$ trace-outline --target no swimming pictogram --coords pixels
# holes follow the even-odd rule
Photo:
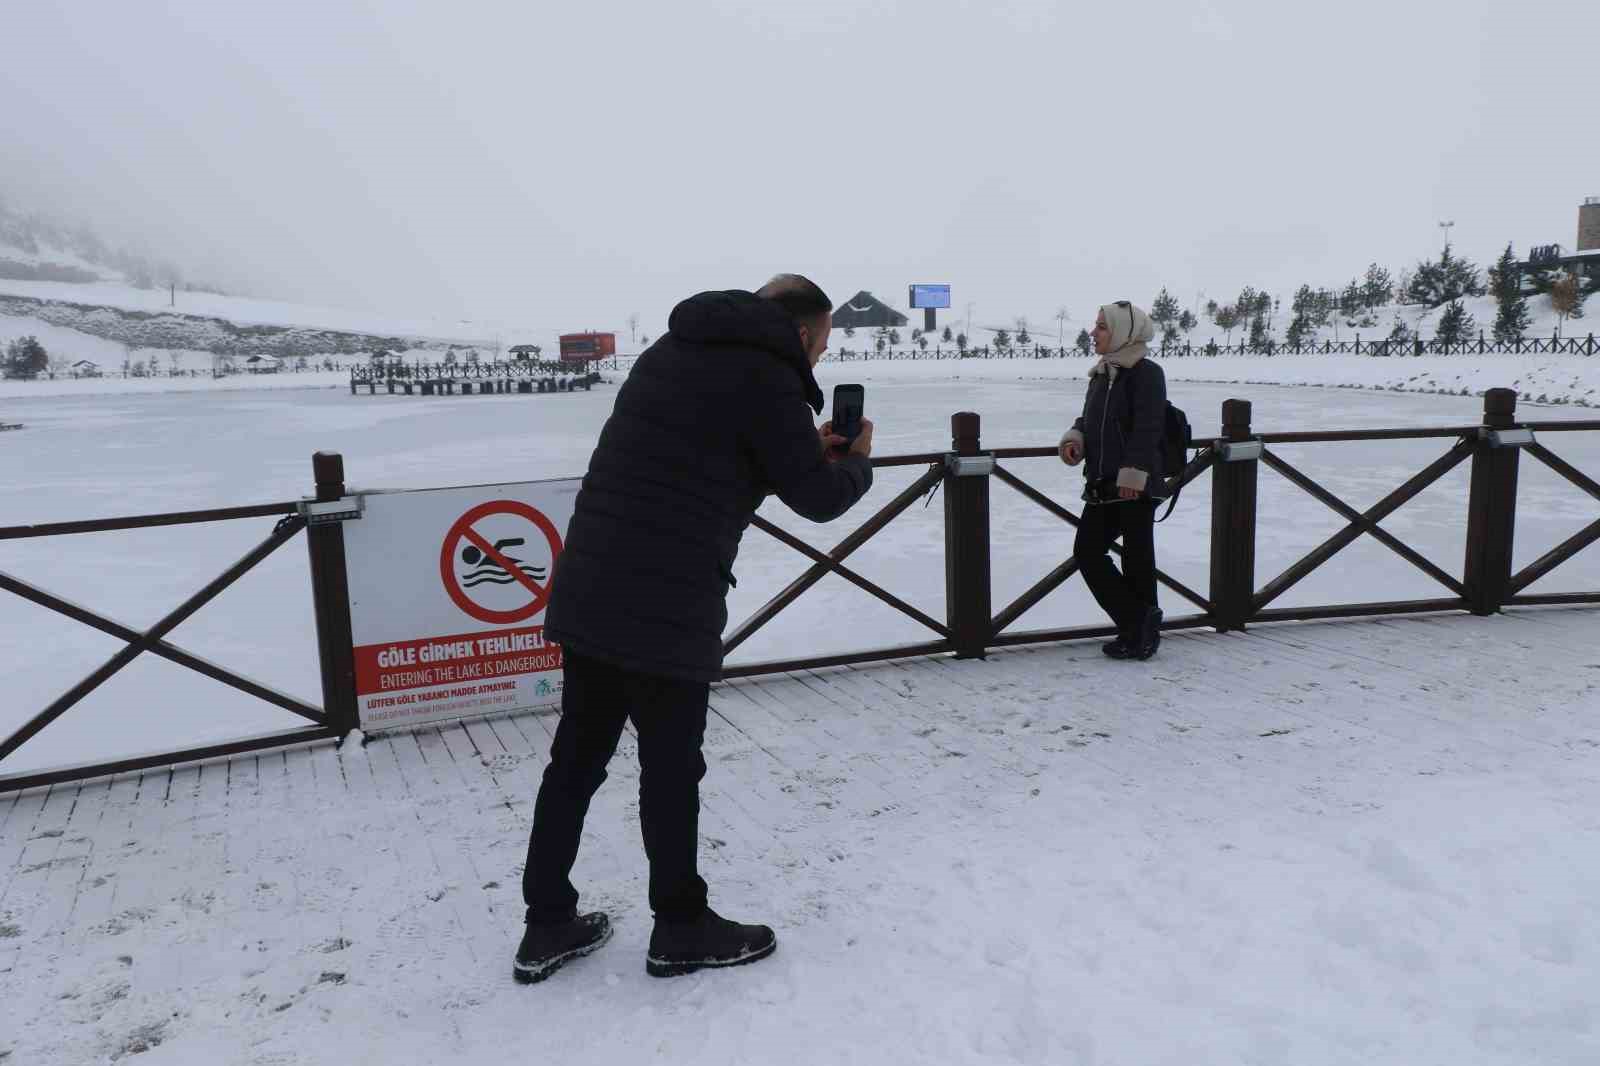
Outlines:
[[[543,513],[523,502],[501,499],[474,506],[453,523],[445,535],[440,556],[441,579],[451,600],[466,614],[482,622],[501,624],[524,622],[542,611],[549,601],[549,580],[562,547],[560,531]]]

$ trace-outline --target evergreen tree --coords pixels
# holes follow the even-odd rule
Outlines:
[[[997,350],[1006,351],[1010,349],[1011,345],[1011,339],[1009,334],[1006,330],[1002,329],[996,333],[994,341],[994,346]]]
[[[897,329],[890,329],[887,334],[887,339],[890,346],[897,345],[901,342],[901,335]]]
[[[1413,338],[1413,334],[1397,309],[1393,317],[1393,324],[1388,339],[1392,345],[1402,345],[1410,343]]]
[[[1236,311],[1239,317],[1237,321],[1241,323],[1252,317],[1255,313],[1258,300],[1258,292],[1251,286],[1246,286],[1241,292],[1235,306]]]
[[[1204,310],[1207,316],[1215,323],[1216,316],[1220,309],[1216,300],[1212,299],[1208,299],[1205,305]]]
[[[1227,339],[1227,343],[1231,346],[1231,330],[1240,324],[1241,319],[1237,307],[1227,306],[1219,307],[1214,317],[1214,321],[1217,327],[1224,329]]]
[[[1440,318],[1436,329],[1435,340],[1446,345],[1456,345],[1466,342],[1476,329],[1476,323],[1473,317],[1459,300],[1453,300],[1448,306]]]
[[[927,334],[919,332],[916,337],[916,344],[919,350],[925,351],[928,346]]]
[[[952,342],[953,338],[951,329],[947,324],[942,331],[942,340],[947,343]]]
[[[1032,344],[1032,339],[1027,329],[1026,319],[1019,320],[1017,335],[1015,339],[1017,344],[1022,346],[1026,346]]]
[[[1513,344],[1521,341],[1531,321],[1531,315],[1521,291],[1521,280],[1513,253],[1510,243],[1489,273],[1491,287],[1497,303],[1497,312],[1492,333],[1497,344]]]
[[[1297,315],[1292,320],[1286,332],[1287,343],[1294,347],[1300,347],[1306,342],[1312,330],[1309,318]]]
[[[1086,329],[1081,329],[1074,341],[1074,346],[1081,354],[1086,356],[1090,354],[1093,348],[1093,342],[1091,337]]]
[[[1357,315],[1364,305],[1361,286],[1358,281],[1353,279],[1346,286],[1341,293],[1338,301],[1339,313],[1348,320]]]
[[[47,351],[34,336],[28,335],[12,341],[7,348],[4,368],[6,377],[29,380],[33,379],[48,368],[49,358]]]
[[[1292,318],[1286,334],[1288,343],[1292,346],[1299,347],[1306,343],[1313,329],[1313,318],[1315,311],[1316,295],[1309,285],[1302,285],[1296,292],[1293,298],[1291,308]]]
[[[1175,325],[1180,316],[1180,309],[1177,302],[1164,286],[1151,305],[1150,319],[1161,328],[1165,339],[1176,336]]]
[[[1251,348],[1255,351],[1265,350],[1268,340],[1266,321],[1264,314],[1258,313],[1251,319],[1249,342]]]
[[[956,334],[954,339],[959,351],[964,354],[967,350],[968,342],[968,336],[963,332]]]
[[[1408,295],[1415,302],[1435,308],[1466,296],[1482,296],[1485,292],[1479,268],[1469,260],[1454,256],[1450,247],[1446,245],[1438,261],[1419,263],[1410,281]]]
[[[1178,321],[1178,327],[1186,335],[1190,333],[1198,325],[1198,321],[1193,312],[1186,309],[1181,314]]]
[[[1364,307],[1370,309],[1386,305],[1390,301],[1393,287],[1393,279],[1389,272],[1375,263],[1371,263],[1368,268],[1361,285],[1361,300]]]

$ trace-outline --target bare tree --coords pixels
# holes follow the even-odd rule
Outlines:
[[[1560,322],[1565,322],[1579,310],[1582,302],[1581,282],[1575,272],[1566,271],[1551,285],[1550,296],[1552,307],[1558,314]],[[1558,337],[1560,332],[1558,325]]]

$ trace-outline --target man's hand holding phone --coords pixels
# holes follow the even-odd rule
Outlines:
[[[864,417],[859,420],[860,430],[854,441],[834,433],[832,420],[824,422],[819,429],[819,437],[829,461],[836,461],[848,454],[855,454],[870,458],[872,442],[873,423]]]
[[[869,456],[871,448],[872,426],[862,415],[864,404],[864,387],[859,384],[842,384],[835,387],[833,398],[833,418],[822,427],[825,451],[833,461],[846,454]]]

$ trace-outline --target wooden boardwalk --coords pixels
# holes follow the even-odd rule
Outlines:
[[[1486,619],[1452,616],[1263,627],[1246,634],[1174,633],[1150,665],[1112,664],[1087,644],[1019,649],[968,662],[929,658],[731,683],[713,690],[702,823],[704,876],[735,914],[757,910],[793,942],[872,905],[865,886],[893,881],[894,864],[953,839],[982,866],[987,848],[998,870],[1028,850],[1042,802],[1064,823],[1092,817],[1111,830],[1173,841],[1246,822],[1292,843],[1321,821],[1382,809],[1419,779],[1557,783],[1559,791],[1527,794],[1532,805],[1560,795],[1592,813],[1600,796],[1600,610],[1524,610]],[[229,1062],[316,1063],[330,1046],[429,1046],[428,1057],[385,1061],[471,1061],[538,1003],[576,1011],[578,979],[543,1001],[512,992],[506,970],[521,918],[519,878],[531,813],[555,718],[528,714],[376,737],[362,749],[322,746],[42,789],[0,799],[0,1063],[94,1062],[164,1045]],[[633,742],[626,737],[591,813],[578,869],[587,904],[611,909],[622,930],[603,971],[634,988],[648,931]]]

